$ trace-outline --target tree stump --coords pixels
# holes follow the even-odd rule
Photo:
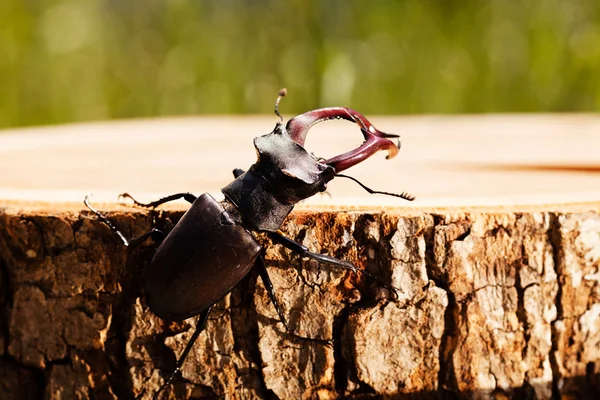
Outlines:
[[[162,398],[210,397],[237,398],[446,398],[597,398],[600,392],[600,142],[598,116],[370,117],[381,130],[402,134],[403,146],[398,157],[388,161],[377,155],[348,172],[372,188],[393,192],[409,191],[418,197],[414,204],[383,196],[370,196],[350,181],[334,180],[325,194],[298,205],[281,230],[313,251],[348,260],[398,288],[397,298],[369,278],[304,259],[264,239],[267,265],[280,302],[293,330],[300,335],[335,339],[333,346],[301,341],[287,334],[254,270],[227,296],[219,301],[182,370]],[[87,124],[8,131],[0,136],[0,398],[105,399],[150,398],[169,375],[195,327],[195,318],[178,323],[160,320],[147,308],[141,282],[155,246],[150,240],[130,252],[81,203],[86,193],[95,192],[92,200],[127,236],[135,237],[156,226],[169,230],[187,209],[182,202],[152,212],[117,203],[117,195],[126,191],[145,202],[176,192],[215,193],[230,181],[233,167],[247,168],[255,159],[251,138],[271,131],[276,119],[263,117],[169,119]],[[317,126],[309,133],[308,148],[324,158],[352,149],[363,140],[353,125],[334,122]]]

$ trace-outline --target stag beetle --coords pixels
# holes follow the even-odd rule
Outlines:
[[[309,251],[307,247],[288,238],[278,231],[297,202],[326,190],[327,183],[336,177],[345,177],[354,181],[371,194],[385,194],[411,201],[415,198],[407,193],[397,194],[372,190],[353,178],[339,173],[367,159],[380,150],[388,150],[388,159],[397,155],[400,145],[400,136],[379,131],[362,115],[350,108],[336,107],[313,110],[290,119],[285,126],[278,109],[280,101],[287,93],[282,88],[275,104],[275,113],[280,119],[271,133],[254,139],[258,160],[246,171],[237,168],[233,171],[235,180],[222,189],[225,199],[219,202],[207,193],[197,197],[189,193],[178,193],[150,203],[141,203],[125,192],[120,196],[131,200],[136,206],[150,208],[182,198],[192,205],[168,234],[156,229],[130,241],[102,214],[92,207],[87,196],[84,201],[85,205],[120,238],[125,246],[138,245],[150,237],[160,243],[146,272],[145,289],[148,307],[161,319],[178,321],[199,315],[196,329],[179,359],[172,374],[155,394],[154,399],[169,384],[180,369],[199,334],[204,329],[212,306],[244,278],[253,266],[257,268],[265,287],[283,325],[290,334],[301,339],[328,344],[333,340],[304,337],[292,332],[278,302],[261,253],[263,248],[251,232],[263,232],[274,242],[280,244],[304,257],[327,263],[365,275],[395,292],[392,286],[381,281],[375,276],[346,261]],[[303,148],[308,130],[317,123],[332,119],[342,119],[357,123],[366,141],[356,149],[326,160],[314,156]],[[389,139],[398,139],[397,145]]]

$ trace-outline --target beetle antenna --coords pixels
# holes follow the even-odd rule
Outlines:
[[[405,200],[411,201],[415,200],[415,196],[411,194],[404,192],[398,194],[389,192],[381,191],[377,191],[373,190],[366,186],[356,179],[350,176],[342,174],[336,174],[335,177],[340,177],[347,178],[355,182],[361,186],[365,190],[370,194],[381,194],[401,198]]]
[[[287,94],[287,90],[286,88],[282,88],[279,92],[278,95],[274,108],[274,110],[275,114],[279,117],[281,122],[283,122],[283,118],[279,112],[279,104],[282,98],[286,96]]]

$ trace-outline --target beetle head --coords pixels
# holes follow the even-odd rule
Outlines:
[[[236,207],[250,228],[259,231],[277,231],[296,203],[325,190],[327,183],[340,172],[366,159],[380,150],[388,150],[388,158],[394,157],[399,151],[399,136],[385,133],[378,130],[362,115],[351,109],[339,107],[314,110],[294,117],[285,126],[279,121],[272,133],[253,139],[257,154],[257,162],[247,171],[221,190],[227,198]],[[365,139],[362,145],[355,149],[327,160],[320,159],[308,153],[304,147],[307,132],[314,124],[330,119],[344,119],[358,124]],[[278,110],[278,104],[286,92],[282,89],[275,105],[275,112],[283,122]],[[408,200],[408,196],[391,194]],[[389,139],[398,139],[398,145]],[[370,191],[372,193],[390,194],[389,193]]]
[[[335,172],[334,168],[311,155],[299,144],[292,139],[282,124],[278,123],[272,133],[254,139],[254,145],[256,149],[258,161],[252,167],[253,171],[262,176],[274,197],[284,204],[294,204],[303,199],[310,197],[319,192],[325,191],[327,182],[333,179]]]
[[[252,168],[263,177],[274,196],[284,204],[294,204],[301,200],[311,196],[326,189],[326,184],[338,173],[363,161],[380,150],[388,150],[387,159],[397,156],[400,146],[400,136],[377,130],[363,115],[351,109],[342,107],[334,107],[310,111],[290,119],[285,127],[279,122],[272,133],[254,139],[254,143],[258,156],[258,161]],[[303,146],[309,129],[316,124],[331,119],[343,119],[356,123],[359,127],[365,140],[362,145],[355,149],[327,160],[318,159],[307,152]],[[282,88],[275,104],[275,113],[283,120],[278,109],[279,102],[288,92]],[[389,139],[398,139],[396,143]]]

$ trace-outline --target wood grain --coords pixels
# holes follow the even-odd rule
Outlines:
[[[329,186],[330,196],[314,196],[305,205],[336,207],[493,207],[586,203],[600,201],[600,117],[587,115],[509,115],[505,116],[431,117],[370,117],[381,130],[402,134],[402,148],[397,158],[386,161],[382,153],[348,171],[372,188],[398,192],[407,191],[417,196],[417,202],[408,203],[383,196],[370,196],[353,183],[342,179],[333,180]],[[127,191],[147,200],[181,191],[218,193],[231,179],[231,170],[236,167],[246,168],[256,160],[251,138],[270,132],[276,120],[272,117],[213,117],[106,122],[4,131],[0,137],[0,199],[36,202],[79,202],[86,193],[94,193],[96,202],[115,203],[119,193]],[[362,137],[356,127],[346,121],[331,121],[314,127],[308,135],[307,149],[325,157],[339,154],[361,144]]]

